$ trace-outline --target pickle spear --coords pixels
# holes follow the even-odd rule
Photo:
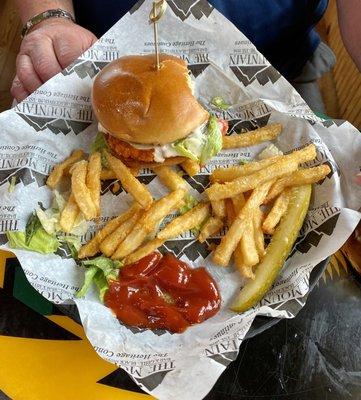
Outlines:
[[[259,264],[255,273],[255,279],[248,282],[241,290],[230,309],[237,312],[245,312],[261,300],[272,285],[276,279],[295,242],[304,221],[309,205],[312,188],[311,184],[303,186],[293,187],[290,191],[290,201],[286,212],[275,231],[266,253],[263,259]]]

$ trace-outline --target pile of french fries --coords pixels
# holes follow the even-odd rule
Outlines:
[[[61,216],[61,226],[64,232],[70,232],[80,212],[88,220],[100,217],[100,193],[101,179],[116,179],[133,198],[135,202],[125,212],[111,220],[87,243],[80,250],[77,256],[81,259],[94,256],[100,253],[115,260],[122,260],[125,265],[133,263],[156,250],[166,242],[196,227],[201,227],[197,238],[202,243],[219,232],[226,231],[219,244],[213,250],[213,260],[215,264],[225,267],[231,264],[231,257],[243,278],[254,279],[255,270],[267,251],[264,234],[272,235],[287,210],[291,188],[314,183],[325,178],[331,172],[327,164],[305,169],[299,166],[316,158],[316,147],[312,144],[303,148],[286,155],[279,155],[259,161],[255,161],[242,165],[216,169],[210,177],[211,185],[205,192],[206,198],[185,214],[177,216],[159,231],[159,225],[167,215],[174,213],[181,208],[190,189],[189,184],[174,170],[166,165],[153,168],[160,180],[171,192],[165,196],[155,201],[147,188],[136,177],[137,172],[127,167],[124,163],[107,152],[103,153],[108,163],[109,169],[102,169],[100,153],[93,153],[86,162],[82,150],[75,150],[70,157],[55,167],[48,179],[47,184],[54,189],[64,175],[71,174],[71,193]],[[276,138],[282,131],[282,124],[271,124],[267,126],[245,134],[223,137],[223,147],[228,149],[249,146]],[[199,166],[193,162],[185,162],[181,167],[192,176],[199,171]]]

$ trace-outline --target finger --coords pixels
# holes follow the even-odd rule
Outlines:
[[[29,47],[27,54],[30,56],[35,70],[42,81],[45,82],[61,71],[62,69],[59,63],[55,54],[53,45],[51,39],[48,40],[42,36],[42,41],[36,41],[33,45]]]
[[[58,37],[54,41],[54,47],[57,58],[60,64],[63,69],[67,67],[79,56],[83,53],[82,48],[78,46],[74,46],[74,41],[68,38],[64,40]]]
[[[20,102],[26,98],[30,93],[25,89],[17,76],[16,76],[13,81],[12,86],[10,90],[12,96],[19,102]]]
[[[43,84],[35,69],[31,59],[28,55],[24,54],[19,54],[16,61],[17,71],[17,76],[26,90],[31,93]]]
[[[94,35],[92,35],[90,47],[95,44],[98,40],[98,38]]]

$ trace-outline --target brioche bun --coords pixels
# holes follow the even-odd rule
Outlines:
[[[150,55],[124,56],[110,63],[97,75],[94,82],[92,96],[93,109],[98,120],[106,132],[116,138],[126,142],[142,144],[167,144],[185,137],[209,119],[209,113],[201,106],[193,95],[186,63],[182,60],[172,55],[160,54],[161,67],[158,71],[155,66],[155,54]]]

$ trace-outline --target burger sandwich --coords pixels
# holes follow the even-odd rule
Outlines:
[[[155,68],[155,55],[124,56],[110,63],[98,74],[94,82],[92,96],[93,109],[98,120],[99,131],[103,133],[110,152],[129,166],[156,166],[160,164],[179,164],[187,159],[191,159],[203,165],[222,149],[222,136],[227,130],[227,123],[209,114],[194,97],[193,85],[185,62],[177,57],[164,54],[160,56],[161,65],[160,69]]]

